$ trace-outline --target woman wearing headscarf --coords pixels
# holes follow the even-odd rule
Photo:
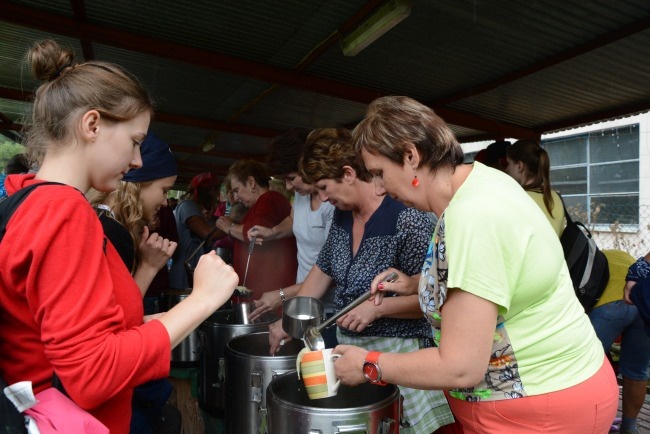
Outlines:
[[[159,225],[158,213],[161,208],[167,206],[167,194],[172,188],[177,176],[177,166],[168,144],[149,132],[141,144],[142,167],[130,170],[122,179],[114,192],[99,194],[90,201],[96,208],[106,235],[110,242],[116,247],[126,266],[132,273],[144,298],[144,315],[156,313],[159,295],[147,294],[149,286],[159,271],[163,269],[178,244],[152,231]],[[172,392],[172,385],[166,378],[148,382],[135,388],[134,392],[130,433],[140,434],[164,432],[168,434],[180,432],[180,411],[166,403]]]
[[[141,168],[131,170],[124,176],[117,189],[112,192],[94,194],[90,201],[92,205],[96,207],[106,235],[119,252],[125,264],[134,277],[144,297],[149,285],[160,269],[164,267],[176,248],[177,243],[153,232],[158,224],[158,211],[167,204],[167,194],[173,187],[177,174],[176,163],[167,144],[150,132],[142,142],[141,149],[143,164]]]

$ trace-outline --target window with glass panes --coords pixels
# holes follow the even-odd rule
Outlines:
[[[583,134],[541,141],[542,145],[548,152],[551,165],[550,176],[552,188],[561,194],[571,215],[581,221],[603,230],[615,223],[632,228],[639,224],[639,124],[594,131]]]

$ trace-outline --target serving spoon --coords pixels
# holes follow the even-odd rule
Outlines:
[[[321,350],[325,349],[325,343],[320,330],[327,328],[338,319],[365,301],[368,300],[371,295],[371,291],[368,290],[345,307],[318,326],[313,326],[306,329],[303,336],[303,340],[306,346],[313,351]],[[394,282],[398,277],[398,273],[392,272],[383,282]]]

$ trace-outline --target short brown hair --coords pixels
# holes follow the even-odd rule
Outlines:
[[[305,183],[314,184],[323,179],[332,179],[340,182],[344,175],[344,166],[350,166],[355,170],[358,178],[365,182],[369,182],[372,178],[355,151],[350,131],[344,128],[325,128],[312,131],[309,135],[299,165],[300,175]]]
[[[362,149],[373,154],[383,155],[401,166],[404,164],[405,145],[410,142],[416,147],[421,156],[420,167],[427,165],[432,172],[443,166],[456,167],[464,162],[464,153],[450,128],[432,109],[410,98],[403,96],[388,96],[376,99],[368,107],[365,118],[359,123],[352,133],[356,150],[359,154]]]
[[[243,184],[245,184],[248,177],[253,177],[257,184],[264,188],[269,188],[270,184],[270,177],[266,168],[266,166],[259,162],[252,160],[239,160],[230,166],[227,177],[231,180],[236,179]]]
[[[298,172],[298,164],[307,138],[310,132],[308,129],[296,128],[289,130],[282,134],[271,139],[268,146],[267,163],[267,168],[270,174],[274,176],[280,175],[286,175],[293,172]]]

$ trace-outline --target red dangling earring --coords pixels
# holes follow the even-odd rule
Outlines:
[[[411,183],[414,188],[417,188],[420,184],[420,182],[418,178],[417,179],[417,174],[414,173],[414,177]]]

